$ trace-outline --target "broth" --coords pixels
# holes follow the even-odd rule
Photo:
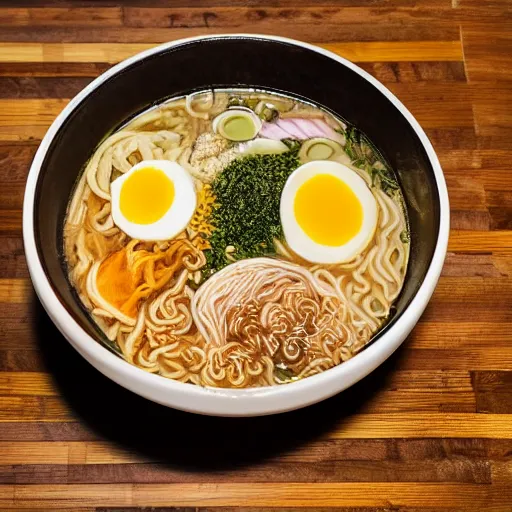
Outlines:
[[[410,238],[402,193],[393,171],[370,141],[354,127],[318,106],[280,94],[248,89],[217,89],[171,99],[135,117],[103,141],[87,163],[70,200],[64,227],[64,250],[71,283],[92,318],[127,361],[147,371],[192,384],[217,387],[250,387],[283,384],[319,373],[348,360],[365,347],[386,322],[403,285],[408,263]]]

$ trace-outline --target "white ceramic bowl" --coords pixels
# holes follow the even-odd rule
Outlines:
[[[121,62],[95,80],[72,100],[50,127],[35,156],[28,178],[24,200],[23,227],[26,257],[34,287],[46,311],[61,332],[79,353],[107,377],[141,396],[166,406],[197,413],[224,416],[247,416],[272,414],[300,408],[327,398],[347,388],[369,374],[392,354],[406,338],[422,314],[436,286],[446,254],[449,230],[449,203],[444,177],[436,155],[422,128],[400,101],[377,80],[351,62],[321,48],[289,39],[256,35],[233,35],[185,39],[158,46]],[[395,317],[367,348],[347,362],[320,374],[286,385],[242,390],[205,388],[173,381],[144,371],[130,364],[98,342],[97,332],[69,289],[60,253],[62,224],[69,195],[82,166],[103,136],[130,115],[165,97],[189,90],[217,84],[222,85],[248,84],[305,96],[332,109],[362,129],[378,146],[397,170],[408,204],[412,198],[422,211],[410,211],[412,236],[411,261],[403,294],[399,300]],[[319,80],[303,70],[306,64],[308,70],[325,74],[326,80]],[[178,77],[171,69],[184,69]]]

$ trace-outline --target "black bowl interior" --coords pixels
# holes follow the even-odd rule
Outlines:
[[[105,342],[105,338],[81,306],[69,284],[62,255],[62,228],[69,198],[81,170],[99,142],[129,118],[165,98],[209,87],[247,86],[290,93],[304,97],[331,110],[362,130],[379,149],[397,173],[403,189],[408,210],[411,233],[411,252],[407,278],[402,293],[397,301],[395,314],[381,334],[399,318],[423,282],[437,242],[439,227],[439,196],[432,167],[418,136],[397,108],[380,92],[362,77],[334,60],[309,49],[287,43],[248,37],[221,37],[184,43],[132,64],[94,89],[77,107],[61,127],[51,143],[40,172],[35,198],[34,223],[38,253],[53,289],[69,312],[88,334]]]

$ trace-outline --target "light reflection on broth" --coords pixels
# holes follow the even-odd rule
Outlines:
[[[91,157],[71,197],[64,228],[64,248],[71,282],[92,318],[128,361],[147,371],[184,382],[212,387],[249,387],[281,384],[308,377],[346,361],[364,348],[386,321],[404,282],[409,252],[409,234],[402,195],[392,171],[371,144],[357,130],[316,106],[266,92],[233,89],[204,92],[168,101],[140,115],[102,142]],[[122,176],[128,184],[132,167],[145,161],[177,162],[186,176],[168,171],[165,178],[176,190],[174,211],[145,212],[153,224],[136,225],[138,239],[118,228],[117,193],[110,183]],[[314,201],[301,202],[301,218],[285,205],[294,203],[292,181],[300,178],[305,184],[325,171],[333,176],[315,181]],[[328,221],[338,227],[345,217],[347,228],[343,237],[329,236],[323,223],[310,223],[307,232],[300,225],[323,199],[321,219],[336,215]],[[157,236],[164,213],[177,222],[181,232],[169,240]],[[143,194],[152,187],[132,187],[126,197],[152,208],[153,202]],[[189,186],[192,182],[197,206],[179,205],[179,191]],[[323,194],[320,185],[339,178],[344,183]],[[352,199],[342,209],[337,201],[337,189]],[[334,240],[323,248],[317,241]]]

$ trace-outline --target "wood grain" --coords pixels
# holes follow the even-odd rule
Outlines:
[[[511,511],[512,507],[512,114],[512,9],[509,0],[321,0],[176,0],[168,3],[157,0],[4,0],[0,6],[0,511],[27,510],[101,512],[147,511],[162,512],[274,512],[280,508],[289,512],[414,512]],[[43,311],[31,287],[23,249],[21,215],[26,176],[39,142],[55,117],[80,90],[116,62],[159,43],[200,34],[243,32],[278,34],[315,43],[353,61],[390,88],[422,124],[435,147],[444,170],[451,201],[451,231],[448,254],[439,284],[425,313],[403,346],[375,372],[342,394],[304,410],[277,416],[244,420],[199,417],[162,408],[124,390],[93,369],[65,341]]]
[[[497,506],[508,506],[512,495],[510,489],[495,487],[491,489],[484,485],[476,484],[386,483],[324,483],[307,484],[301,483],[254,483],[250,485],[231,483],[201,484],[124,484],[10,485],[0,486],[0,505],[9,506],[17,505],[22,507],[47,505],[59,508],[80,506],[85,502],[95,506],[105,505],[114,506],[166,506],[171,495],[174,506],[238,506],[242,500],[247,506],[279,507],[284,505],[305,507],[316,504],[325,507],[348,506],[356,507],[365,506],[401,506],[424,507],[428,506],[477,507],[481,510],[491,498]]]
[[[155,43],[7,43],[0,43],[0,62],[72,62],[87,63],[92,62],[113,63],[154,47]],[[426,41],[412,42],[356,42],[321,44],[321,46],[337,54],[356,62],[393,61],[430,61],[434,60],[449,61],[460,61],[462,57],[462,48],[459,41]]]

